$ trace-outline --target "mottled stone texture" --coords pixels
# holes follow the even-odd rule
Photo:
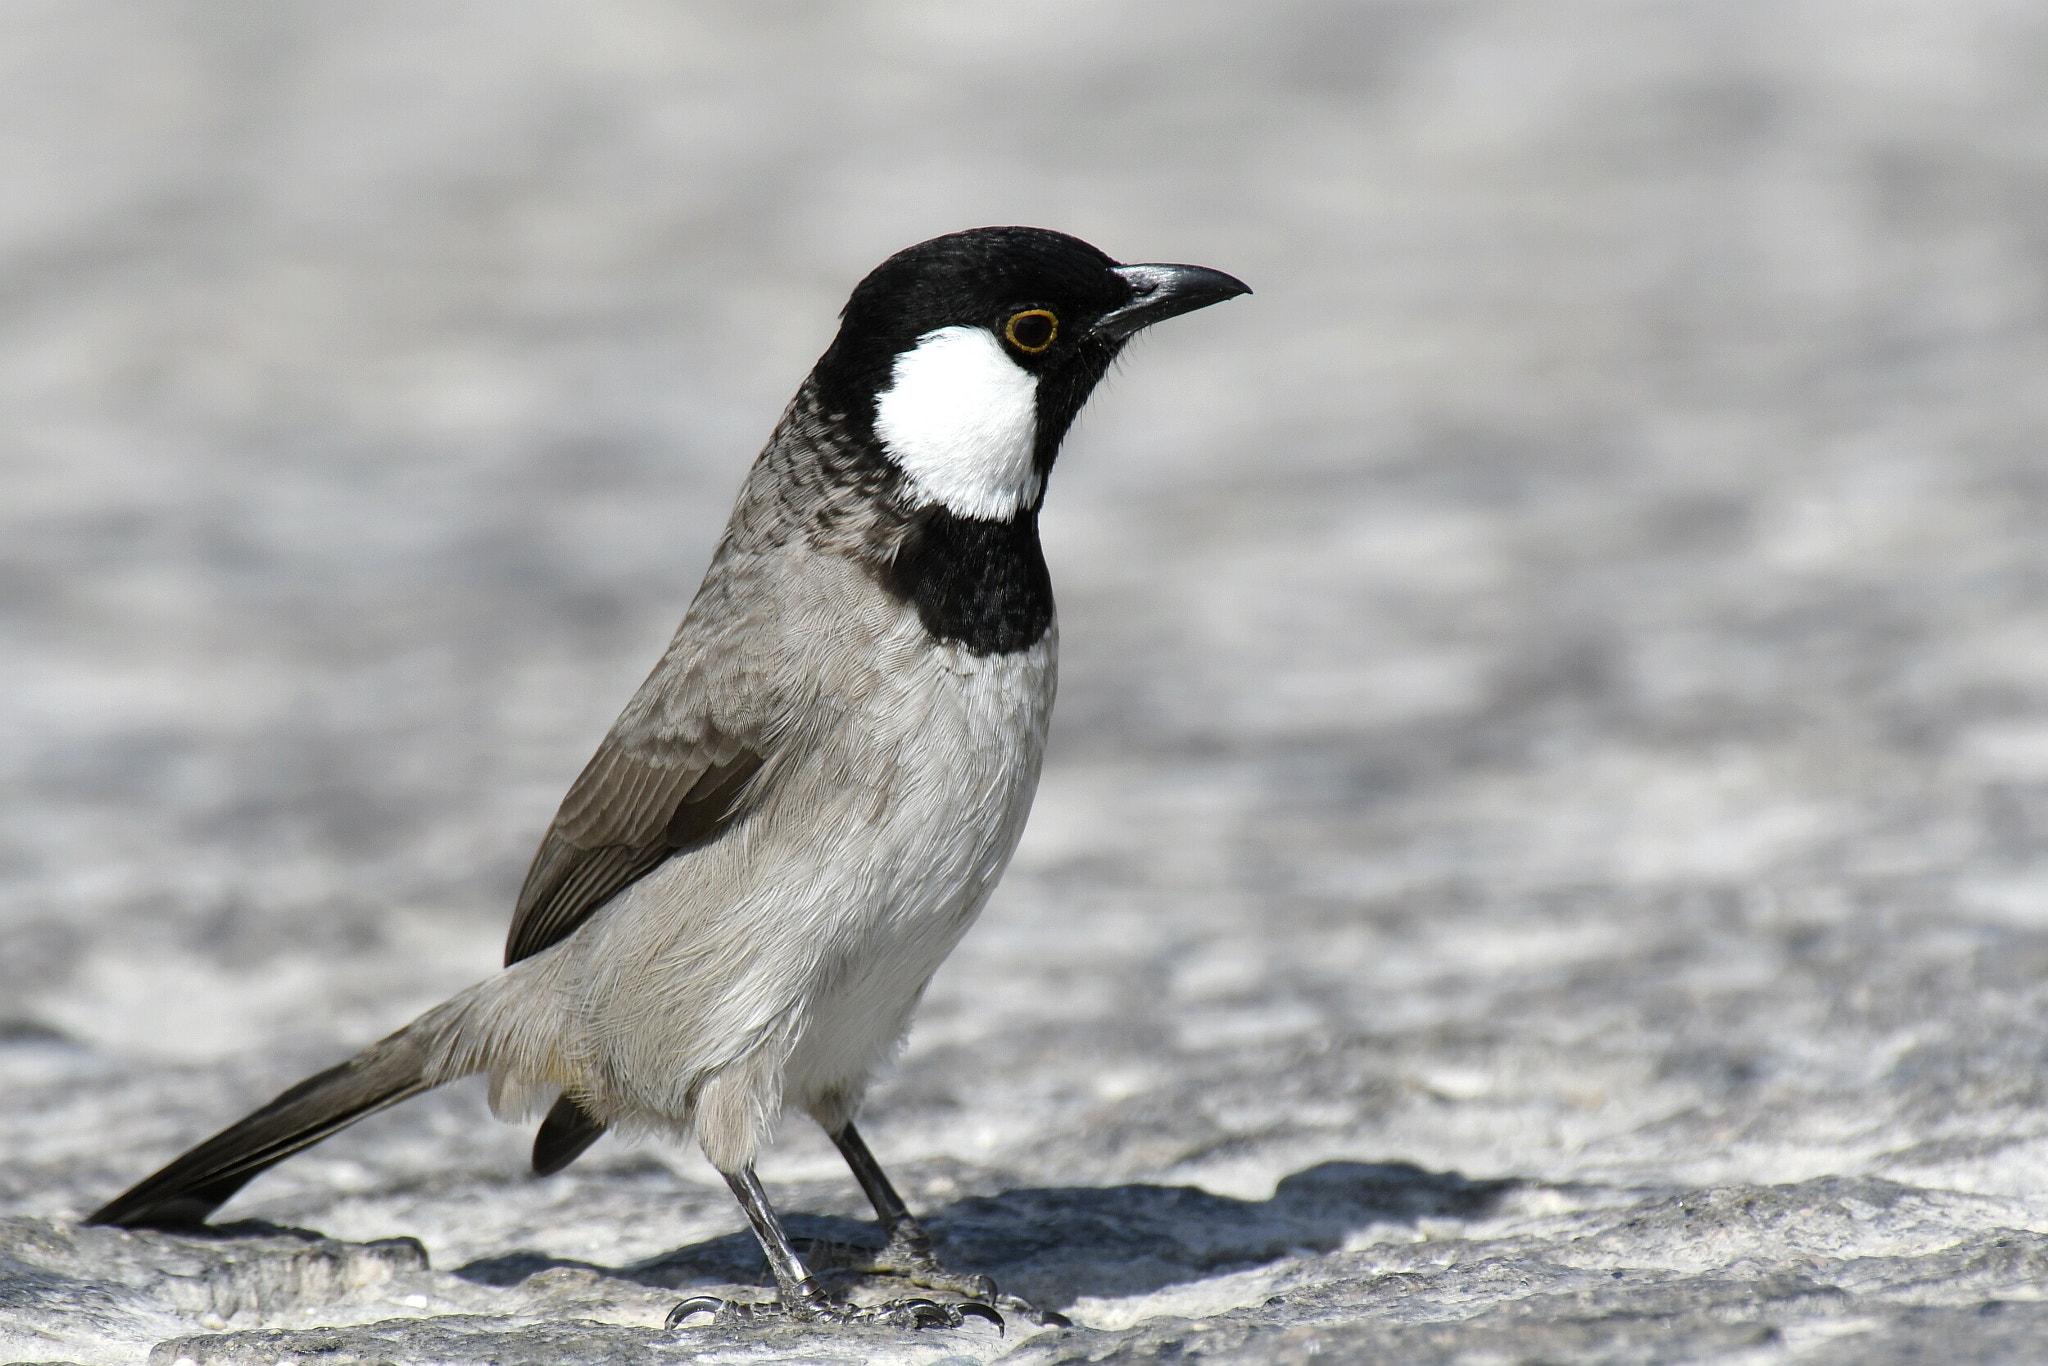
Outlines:
[[[0,11],[0,1361],[140,1362],[1215,1361],[1950,1363],[2039,1360],[2048,1322],[2048,11],[2007,0],[1334,0],[843,4],[15,0]],[[867,266],[924,235],[1005,220],[1066,228],[1118,255],[1224,267],[1259,291],[1148,338],[1094,404],[1055,475],[1044,530],[1063,615],[1065,678],[1040,805],[1009,881],[941,978],[866,1127],[955,1260],[1067,1310],[1074,1329],[897,1333],[658,1328],[679,1290],[761,1280],[727,1194],[695,1155],[606,1141],[559,1179],[524,1176],[525,1132],[495,1125],[469,1087],[395,1110],[264,1177],[224,1211],[241,1235],[201,1240],[77,1228],[76,1218],[193,1140],[494,968],[512,891],[554,803],[679,617],[744,468]],[[765,1168],[801,1233],[831,1243],[871,1236],[830,1147],[797,1122]]]

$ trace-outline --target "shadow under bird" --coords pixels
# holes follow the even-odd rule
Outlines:
[[[532,863],[517,902],[502,970],[338,1066],[300,1083],[96,1211],[89,1223],[191,1229],[264,1169],[381,1109],[467,1074],[488,1073],[493,1110],[516,1119],[552,1099],[533,1146],[534,1171],[559,1172],[608,1129],[694,1138],[731,1187],[765,1253],[779,1293],[773,1305],[687,1299],[671,1314],[784,1315],[803,1322],[957,1326],[968,1313],[1002,1322],[996,1304],[1035,1313],[981,1276],[948,1271],[852,1123],[871,1077],[901,1041],[930,978],[983,908],[1018,842],[1035,789],[1055,690],[1057,626],[1037,525],[1050,469],[1071,422],[1130,337],[1144,327],[1250,291],[1230,275],[1184,264],[1121,265],[1080,239],[1048,230],[1001,226],[945,235],[893,255],[853,290],[834,341],[802,385],[748,476],[710,567],[674,639],[569,790]],[[877,1212],[887,1246],[857,1269],[960,1297],[855,1305],[828,1293],[806,1268],[754,1174],[755,1157],[787,1107],[809,1113],[833,1138]]]

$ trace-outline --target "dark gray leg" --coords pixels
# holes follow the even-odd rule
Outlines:
[[[1056,1313],[1041,1310],[1015,1295],[1000,1295],[993,1280],[987,1276],[952,1272],[934,1254],[929,1234],[915,1218],[851,1122],[829,1134],[876,1211],[887,1245],[872,1257],[854,1261],[847,1269],[866,1274],[891,1275],[922,1287],[958,1293],[975,1302],[998,1305],[1043,1324],[1065,1326],[1068,1321]]]
[[[935,1286],[921,1279],[916,1282],[934,1288],[951,1289],[978,1299],[988,1299],[996,1293],[993,1281],[981,1276],[956,1276],[946,1271],[934,1256],[929,1235],[912,1214],[851,1122],[830,1135],[874,1208],[887,1244],[877,1261],[891,1265],[895,1273],[915,1279],[920,1275],[937,1275],[949,1283]]]
[[[678,1303],[668,1316],[667,1325],[673,1329],[695,1313],[710,1313],[721,1319],[746,1319],[784,1316],[799,1322],[825,1324],[867,1323],[907,1328],[959,1327],[969,1315],[986,1318],[1002,1327],[1001,1315],[984,1302],[945,1306],[926,1299],[909,1299],[868,1306],[850,1306],[831,1302],[805,1267],[764,1192],[752,1167],[724,1175],[762,1248],[778,1290],[777,1305],[735,1303],[711,1296],[695,1296]]]
[[[777,1286],[781,1307],[793,1318],[808,1321],[825,1301],[823,1292],[805,1268],[780,1221],[767,1199],[755,1171],[750,1167],[736,1174],[726,1174],[726,1179],[762,1248]]]
[[[850,1121],[829,1135],[847,1161],[852,1172],[876,1210],[885,1231],[893,1235],[897,1227],[905,1223],[916,1225],[904,1202]]]

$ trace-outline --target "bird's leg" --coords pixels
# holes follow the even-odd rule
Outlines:
[[[711,1296],[693,1296],[674,1306],[666,1320],[672,1329],[697,1313],[708,1313],[721,1320],[750,1320],[783,1316],[799,1322],[821,1324],[875,1324],[906,1328],[959,1327],[968,1316],[985,1317],[1002,1328],[1003,1318],[989,1305],[977,1299],[961,1305],[940,1304],[929,1299],[906,1299],[878,1305],[852,1306],[833,1302],[809,1273],[768,1200],[752,1167],[724,1175],[760,1244],[778,1288],[777,1304],[740,1303]]]
[[[887,1244],[867,1264],[851,1268],[864,1273],[896,1275],[927,1287],[950,1290],[982,1300],[997,1293],[988,1277],[955,1275],[944,1268],[933,1253],[930,1236],[909,1210],[851,1121],[830,1134],[877,1214]]]
[[[984,1275],[956,1273],[943,1266],[933,1251],[929,1234],[911,1212],[850,1120],[829,1134],[876,1211],[886,1242],[872,1257],[854,1259],[846,1268],[857,1273],[894,1276],[925,1288],[951,1291],[979,1303],[999,1305],[1044,1324],[1066,1325],[1065,1317],[1038,1308],[1017,1296],[999,1294],[994,1280]]]
[[[825,1303],[825,1294],[806,1269],[766,1196],[754,1169],[750,1166],[737,1173],[726,1174],[726,1179],[762,1248],[770,1270],[776,1282],[782,1309],[793,1318],[806,1319]]]

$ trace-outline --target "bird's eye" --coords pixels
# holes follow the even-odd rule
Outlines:
[[[1010,343],[1022,351],[1031,354],[1042,353],[1051,346],[1057,336],[1058,324],[1056,316],[1046,309],[1032,309],[1016,313],[1009,319],[1005,329],[1005,334]]]

